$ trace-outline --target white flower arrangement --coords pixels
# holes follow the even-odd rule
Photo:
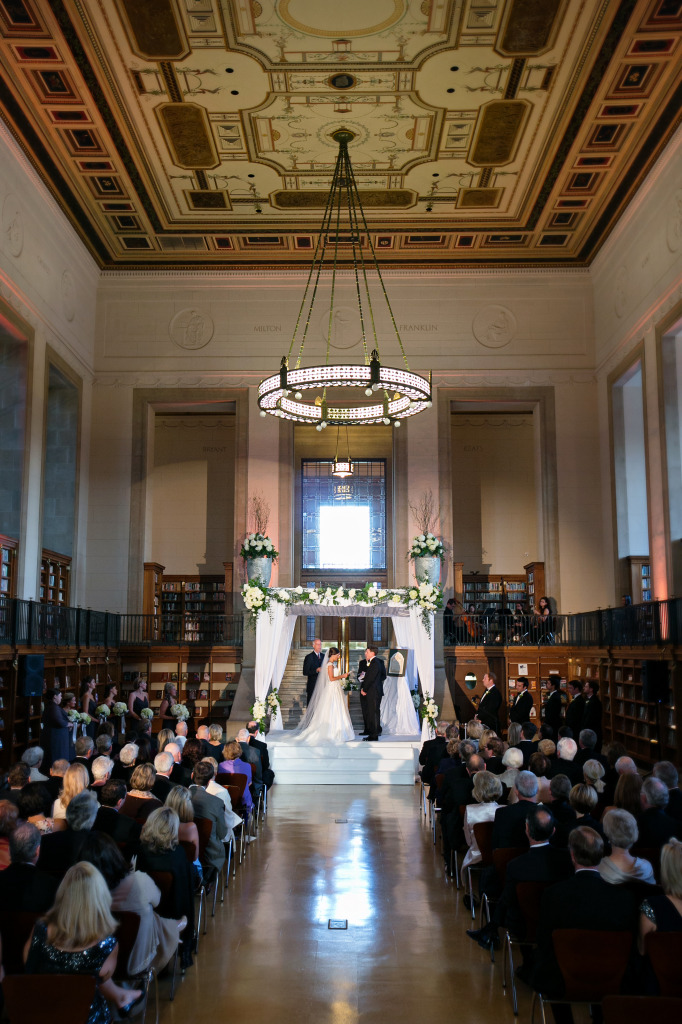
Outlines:
[[[266,703],[260,700],[255,700],[250,710],[253,721],[254,721],[258,724],[259,732],[263,732],[267,713],[267,708]]]
[[[154,718],[154,712],[152,708],[146,707],[148,708],[143,708],[140,712],[140,718],[148,720]]]
[[[438,718],[439,711],[439,707],[431,697],[425,697],[420,707],[420,716],[422,721],[426,720],[430,728],[434,729]]]
[[[172,716],[179,720],[184,721],[190,717],[189,709],[183,703],[175,703],[170,708],[170,712]]]
[[[279,554],[270,538],[259,532],[249,534],[243,543],[240,552],[241,556],[246,559],[255,558],[268,557],[272,558],[273,562],[277,560]]]
[[[91,716],[86,713],[80,713],[79,717],[79,721],[86,726],[90,725],[92,720]]]
[[[128,710],[127,705],[121,701],[116,701],[111,709],[113,716],[120,717],[126,714]]]
[[[443,544],[432,532],[426,532],[415,536],[407,558],[414,559],[420,557],[437,557],[442,561],[445,557],[445,549]]]
[[[319,585],[315,590],[302,588],[269,588],[254,580],[243,585],[241,593],[246,607],[250,614],[246,624],[254,628],[259,612],[269,612],[273,603],[280,603],[300,605],[318,605],[342,607],[357,604],[373,607],[378,605],[418,607],[422,614],[422,621],[428,636],[431,635],[431,614],[443,606],[443,590],[439,584],[422,583],[407,590],[395,588],[388,590],[381,590],[367,583],[361,590]]]
[[[108,718],[111,713],[109,708],[106,704],[102,704],[96,707],[96,712],[98,716],[104,718]]]

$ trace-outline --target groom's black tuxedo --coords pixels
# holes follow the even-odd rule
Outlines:
[[[321,668],[324,658],[324,652],[320,651],[319,656],[314,650],[307,654],[303,664],[303,674],[308,680],[306,689],[307,695],[307,703],[310,703],[319,673],[317,669]]]
[[[381,723],[379,713],[382,688],[386,672],[383,660],[376,656],[367,664],[364,679],[360,685],[366,694],[366,728],[369,740],[377,740]]]
[[[382,658],[377,657],[373,660],[380,661],[380,680],[377,691],[377,698],[379,705],[379,722],[380,724],[380,706],[383,695],[383,684],[386,678],[387,673],[385,663]],[[368,698],[361,693],[360,698],[361,708],[363,717],[364,733],[366,736],[369,732],[367,718],[367,702]],[[361,659],[359,663],[357,674],[361,689],[364,689],[364,682],[359,678],[362,674],[367,672],[368,667],[368,663],[365,659]],[[379,732],[381,732],[381,726],[379,725]]]

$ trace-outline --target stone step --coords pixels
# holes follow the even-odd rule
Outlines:
[[[414,785],[418,763],[420,741],[406,741],[388,739],[370,743],[357,740],[337,746],[312,746],[278,743],[273,734],[268,734],[268,746],[271,762],[276,773],[276,785],[290,784],[305,785]]]

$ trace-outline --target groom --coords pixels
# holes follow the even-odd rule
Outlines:
[[[322,645],[320,638],[313,641],[313,651],[309,652],[304,661],[303,666],[303,675],[308,679],[306,688],[307,698],[307,704],[309,705],[312,698],[318,675],[324,659],[321,649]]]
[[[368,735],[364,737],[366,741],[377,741],[380,728],[380,704],[385,667],[382,660],[377,657],[377,647],[368,647],[365,652],[365,661],[366,667],[361,685],[361,697],[366,697],[365,708],[365,718],[366,730]]]

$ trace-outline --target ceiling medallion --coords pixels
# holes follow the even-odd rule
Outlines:
[[[288,353],[282,357],[278,372],[260,382],[257,400],[263,416],[268,414],[315,426],[319,431],[331,424],[343,425],[392,424],[398,428],[402,420],[432,406],[431,373],[427,379],[411,371],[381,274],[348,153],[348,143],[356,136],[347,129],[338,129],[331,135],[340,147],[314,256]],[[334,296],[338,264],[348,258],[349,250],[352,260],[360,330],[365,362],[353,365],[330,363],[334,318]],[[325,365],[302,367],[303,352],[323,268],[331,272],[331,305],[329,311]],[[378,290],[402,355],[403,367],[382,366],[377,331],[377,317],[370,293],[369,276],[371,269],[377,275]],[[361,243],[363,231],[371,256],[366,265]],[[294,367],[290,369],[290,360],[298,342]]]

